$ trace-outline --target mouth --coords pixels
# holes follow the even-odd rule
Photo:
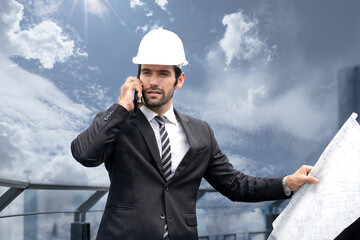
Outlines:
[[[146,94],[149,96],[157,96],[162,94],[163,93],[159,90],[150,90],[146,91]]]

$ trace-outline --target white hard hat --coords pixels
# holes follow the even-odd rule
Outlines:
[[[174,65],[180,67],[188,64],[185,55],[183,44],[180,38],[174,33],[170,31],[159,28],[151,31],[144,36],[140,43],[137,56],[132,58],[133,64],[142,64],[165,65]]]

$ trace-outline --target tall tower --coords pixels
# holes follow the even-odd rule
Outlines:
[[[24,240],[37,240],[37,216],[35,215],[31,215],[29,216],[25,216],[24,219]],[[37,198],[37,191],[35,190],[25,190],[24,193],[24,213],[28,213],[32,212],[33,213],[38,211],[37,207],[38,203]],[[27,180],[30,181],[29,178],[31,171],[26,170],[28,171],[24,171],[27,177]]]
[[[347,119],[348,119],[352,112],[356,112],[359,115],[357,120],[359,121],[360,117],[360,67],[356,66],[352,68],[346,68],[340,71],[338,77],[339,104],[339,126],[340,128]],[[335,240],[360,239],[360,218],[359,218],[341,233]]]
[[[37,240],[37,216],[35,215],[31,215],[29,216],[25,216],[24,219],[24,240]],[[24,193],[24,211],[25,213],[32,212],[37,212],[37,194],[36,190],[26,190]]]
[[[339,103],[339,127],[341,127],[345,121],[349,118],[352,112],[357,112],[360,116],[360,67],[358,66],[351,68],[346,68],[340,71],[338,77],[338,81]]]

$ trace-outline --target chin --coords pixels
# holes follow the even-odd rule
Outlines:
[[[155,103],[151,103],[146,105],[149,107],[159,107],[163,105],[164,104]]]
[[[145,104],[146,106],[151,107],[157,107],[161,105],[161,103],[159,101],[147,100],[146,99]]]
[[[144,101],[146,104],[150,106],[155,105],[161,104],[161,99],[155,98],[145,98]]]

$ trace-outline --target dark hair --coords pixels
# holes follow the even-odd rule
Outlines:
[[[174,65],[173,66],[175,73],[175,78],[176,80],[174,86],[176,86],[178,82],[178,79],[182,72],[182,70],[178,67]],[[141,72],[141,64],[138,64],[138,71],[137,76],[139,79]]]

